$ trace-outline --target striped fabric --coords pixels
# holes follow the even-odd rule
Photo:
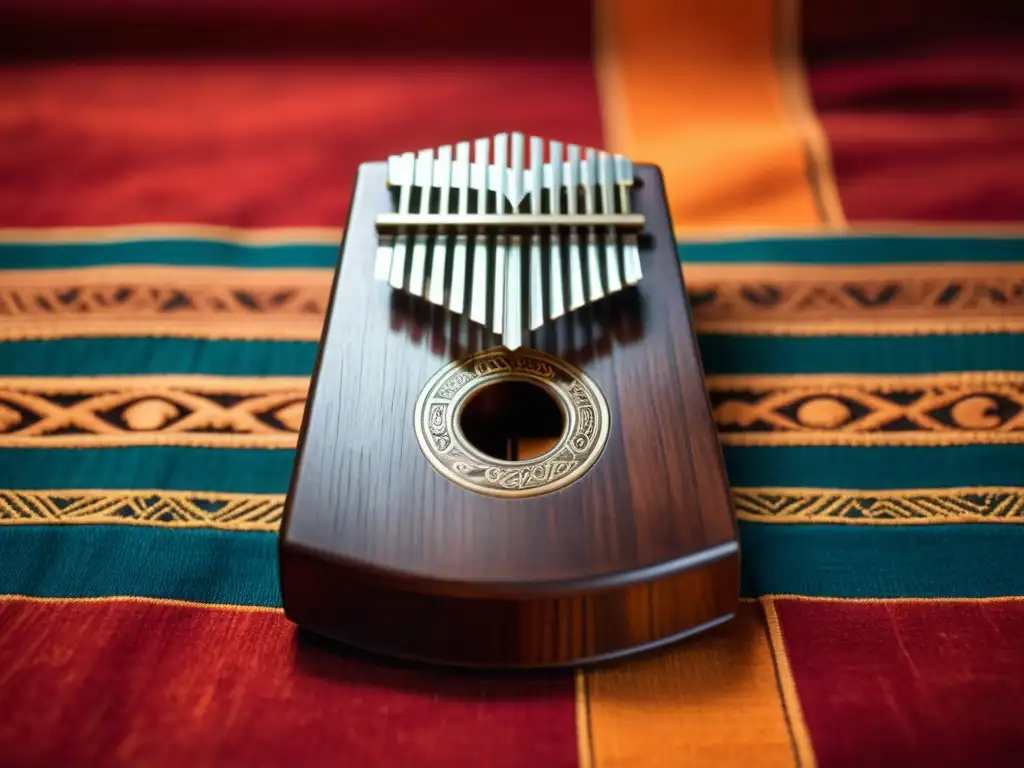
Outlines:
[[[0,704],[0,764],[17,765],[637,766],[1011,765],[1024,751],[1024,730],[1014,707],[1024,695],[1024,111],[1024,28],[1018,2],[972,1],[523,0],[517,4],[231,0],[16,1],[0,10]],[[339,241],[358,162],[510,129],[606,148],[661,165],[742,533],[744,604],[735,622],[665,652],[605,668],[553,675],[462,675],[364,658],[298,635],[280,613],[275,542]]]

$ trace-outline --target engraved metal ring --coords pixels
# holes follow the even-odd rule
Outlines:
[[[430,463],[442,476],[468,490],[487,495],[510,498],[536,496],[563,488],[585,474],[598,460],[608,440],[610,425],[608,406],[597,384],[581,370],[556,357],[529,348],[521,348],[513,352],[503,348],[484,352],[445,366],[428,381],[416,403],[414,415],[415,432],[420,448]],[[541,455],[525,461],[504,461],[484,454],[468,442],[459,425],[462,410],[472,397],[486,386],[505,381],[525,381],[541,387],[554,397],[562,412],[565,426],[562,436],[553,448]]]

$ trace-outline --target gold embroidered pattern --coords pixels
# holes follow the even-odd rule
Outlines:
[[[710,376],[707,382],[721,441],[727,445],[940,445],[1024,442],[1024,373],[972,372],[953,374],[893,376]],[[243,448],[294,448],[303,419],[309,379],[302,377],[123,376],[98,378],[0,378],[0,447],[104,447],[138,445],[166,445]]]
[[[785,335],[822,335],[844,333],[871,335],[922,333],[975,333],[1024,331],[1024,271],[1019,263],[1002,264],[948,264],[864,266],[724,265],[684,264],[683,271],[688,287],[695,323],[700,332]]]
[[[191,376],[104,377],[100,378],[0,378],[0,447],[103,447],[137,445],[167,445],[242,448],[293,448],[301,425],[308,385],[306,377],[256,378]]]
[[[201,528],[277,532],[284,510],[285,496],[272,494],[239,494],[153,490],[0,490],[0,525],[81,524],[119,524],[179,528]],[[1024,523],[1024,487],[982,488],[966,488],[868,491],[772,488],[733,488],[733,499],[739,520],[769,523],[833,523],[854,525],[972,523]]]
[[[161,267],[122,265],[62,270],[24,270],[0,271],[0,340],[111,336],[116,337],[161,336],[242,339],[318,340],[329,298],[332,276],[331,269],[246,269],[203,267]]]
[[[964,488],[893,491],[866,491],[768,488],[733,488],[733,500],[739,519],[753,522],[875,524],[981,523],[1024,523],[1024,488],[1007,487],[1003,488]]]
[[[1024,278],[1019,264],[948,264],[857,266],[704,264],[683,264],[695,325],[700,333],[793,335],[1024,332]],[[0,340],[94,337],[170,336],[220,339],[319,340],[333,277],[331,269],[261,269],[120,265],[73,269],[0,271]]]
[[[208,528],[272,532],[278,530],[284,507],[284,497],[279,495],[225,494],[198,492],[149,491],[102,491],[98,490],[36,491],[0,490],[0,525],[33,524],[123,524],[183,528]]]
[[[966,373],[895,376],[847,376],[825,375],[787,376],[709,376],[708,386],[721,441],[728,445],[947,445],[981,443],[1024,443],[1024,372],[970,372]]]

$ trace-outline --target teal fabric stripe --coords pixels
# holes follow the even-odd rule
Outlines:
[[[1024,525],[955,525],[874,527],[767,525],[743,523],[741,528],[743,563],[743,595],[752,597],[767,593],[858,598],[913,597],[983,597],[1024,594],[1024,573],[1019,555],[1024,549]],[[93,597],[127,595],[275,607],[280,605],[276,552],[277,539],[273,534],[188,530],[170,531],[136,526],[33,526],[0,528],[0,593],[50,597]]]
[[[922,597],[953,597],[976,598],[1024,594],[1024,526],[992,524],[927,525],[898,527],[883,526],[785,525],[740,523],[743,570],[742,593],[751,597],[767,594],[792,594],[851,598]]]
[[[726,335],[706,335],[699,338],[703,365],[707,374],[922,373],[967,370],[1024,370],[1024,334],[989,334],[966,336],[849,337],[773,337]],[[153,373],[258,376],[299,376],[312,374],[318,342],[291,342],[150,338],[87,338],[38,341],[0,342],[0,375],[52,376],[128,375]]]
[[[288,342],[153,338],[85,338],[37,341],[0,342],[0,376],[52,376],[56,377],[149,374],[196,374],[252,376],[311,376],[318,347],[317,342]]]
[[[844,234],[833,236],[798,237],[766,235],[743,241],[681,241],[678,246],[682,263],[734,263],[765,262],[807,264],[860,264],[968,262],[975,263],[1024,261],[1024,237],[952,237],[912,235],[871,235]]]
[[[740,447],[726,446],[723,450],[730,484],[739,487],[798,487],[872,490],[1011,485],[1024,479],[1024,444],[1008,445],[976,445],[941,447],[895,446],[862,447],[830,446]]]
[[[313,244],[250,245],[194,239],[160,239],[107,243],[96,242],[66,243],[0,243],[0,269],[48,269],[120,264],[139,264],[185,266],[216,266],[250,268],[334,268],[339,254],[339,245]]]
[[[707,374],[790,374],[845,373],[910,374],[973,370],[1024,370],[1024,334],[1007,333],[954,336],[868,336],[787,337],[722,335],[702,335],[699,340],[703,366]]]
[[[274,534],[204,530],[164,530],[134,526],[51,526],[0,527],[0,593],[29,595],[35,597],[96,597],[129,595],[206,602],[279,607],[280,603],[277,563],[277,538]]]
[[[24,490],[86,489],[217,491],[233,493],[286,493],[294,464],[295,450],[223,449],[155,446],[88,449],[0,449],[0,488]]]
[[[723,263],[766,262],[820,264],[868,264],[946,262],[1003,262],[1024,261],[1024,237],[947,237],[920,235],[844,235],[838,236],[760,236],[756,239],[732,241],[680,241],[679,258],[685,263]],[[308,267],[334,268],[338,253],[338,244],[304,244],[254,245],[185,238],[141,240],[112,243],[0,243],[0,269],[37,269],[79,267],[106,264],[161,264],[183,266],[212,265],[255,268]]]
[[[76,489],[179,490],[286,494],[293,467],[294,450],[224,449],[156,446],[88,449],[0,449],[0,488],[32,490]],[[731,484],[746,487],[817,487],[871,490],[1007,485],[1024,478],[1024,445],[975,445],[940,448],[898,447],[725,447],[723,451]]]

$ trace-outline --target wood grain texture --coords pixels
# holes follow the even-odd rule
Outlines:
[[[437,474],[418,449],[413,429],[413,407],[424,382],[450,361],[496,346],[492,336],[464,320],[397,293],[372,278],[376,239],[374,214],[392,209],[382,162],[361,165],[304,421],[280,541],[282,591],[286,615],[301,626],[365,647],[414,658],[468,665],[558,665],[606,657],[654,644],[733,614],[738,594],[738,544],[734,516],[683,285],[660,172],[653,166],[637,166],[633,206],[648,217],[647,237],[642,245],[643,279],[636,288],[569,315],[531,334],[527,345],[561,357],[585,371],[603,391],[611,414],[611,433],[601,458],[584,477],[557,492],[525,499],[497,499],[464,490]]]

